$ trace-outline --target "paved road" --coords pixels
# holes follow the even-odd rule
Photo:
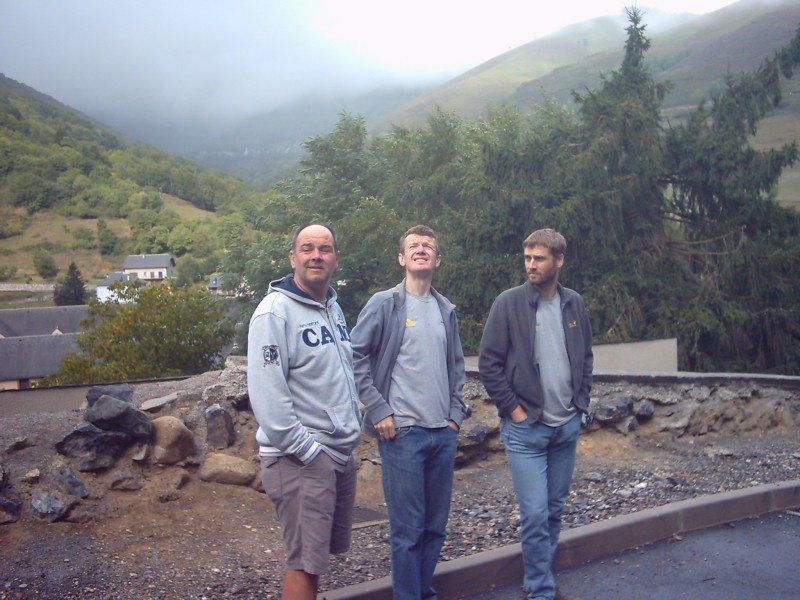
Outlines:
[[[566,570],[558,575],[558,581],[563,590],[584,600],[670,600],[681,599],[704,600],[779,600],[800,599],[800,514],[792,511],[783,511],[741,521],[731,524],[684,534],[680,540],[659,542]],[[513,585],[465,597],[470,600],[501,600],[521,598],[518,586]]]

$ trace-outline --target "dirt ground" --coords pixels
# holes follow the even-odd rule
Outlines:
[[[253,488],[201,482],[189,469],[151,468],[145,474],[144,488],[136,492],[111,491],[101,485],[92,485],[90,497],[68,522],[47,522],[26,513],[19,522],[0,525],[0,598],[278,598],[283,557],[279,526],[267,496]],[[758,483],[797,478],[800,471],[800,437],[796,431],[733,434],[722,437],[675,439],[645,429],[631,436],[603,430],[580,436],[578,465],[564,526],[574,526],[652,505]],[[446,560],[516,541],[516,506],[504,454],[490,453],[472,465],[456,471],[449,537],[441,558]],[[351,553],[332,560],[330,572],[320,580],[324,590],[387,575],[389,568],[385,513],[376,469],[365,460],[359,484],[358,514]],[[62,459],[52,451],[54,442],[82,418],[80,412],[5,417],[0,435],[0,461],[11,484],[3,493],[25,497],[19,475]],[[642,493],[641,482],[650,482],[649,489]]]

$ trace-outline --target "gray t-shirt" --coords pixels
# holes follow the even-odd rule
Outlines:
[[[556,293],[552,298],[539,298],[536,315],[536,326],[534,348],[544,395],[544,405],[541,420],[543,424],[553,427],[563,425],[574,416],[576,409],[572,402],[573,397],[569,359],[567,354],[560,295]]]
[[[392,373],[388,401],[393,410],[396,427],[415,425],[427,428],[447,427],[450,407],[446,359],[447,343],[444,322],[436,299],[431,296],[417,296],[406,291],[406,321],[402,344]]]

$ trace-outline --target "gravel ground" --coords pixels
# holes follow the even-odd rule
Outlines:
[[[193,480],[168,499],[154,495],[149,504],[116,502],[112,513],[103,513],[103,497],[98,495],[95,514],[83,523],[29,521],[0,526],[0,598],[126,598],[149,599],[184,598],[279,598],[283,555],[278,525],[268,499],[252,489],[209,484]],[[566,527],[575,527],[627,513],[693,497],[800,477],[800,433],[774,430],[767,434],[744,433],[688,439],[644,432],[626,436],[607,430],[581,436],[577,468],[564,519]],[[517,542],[518,510],[504,455],[500,452],[456,471],[449,532],[441,560],[449,560]],[[321,592],[389,574],[388,528],[381,514],[380,498],[369,507],[363,506],[350,553],[333,559],[329,573],[321,578]]]

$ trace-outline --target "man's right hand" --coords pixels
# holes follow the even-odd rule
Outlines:
[[[509,415],[513,422],[520,423],[524,421],[529,417],[527,413],[521,405],[517,405],[511,412]]]
[[[374,427],[381,439],[388,440],[394,439],[396,432],[395,424],[393,416],[391,415],[383,419],[375,424]]]

